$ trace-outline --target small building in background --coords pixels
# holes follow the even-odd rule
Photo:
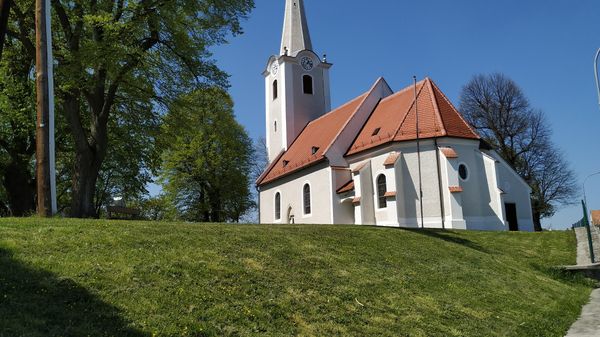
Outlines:
[[[592,223],[595,225],[600,226],[600,210],[596,210],[592,211]]]

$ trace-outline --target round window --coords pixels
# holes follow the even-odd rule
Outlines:
[[[459,170],[459,175],[462,180],[467,180],[468,178],[468,170],[466,165],[464,164],[460,164],[459,167],[458,172]]]

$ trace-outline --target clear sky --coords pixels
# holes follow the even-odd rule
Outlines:
[[[395,91],[411,84],[413,74],[420,78],[430,76],[457,106],[460,89],[477,73],[503,72],[517,82],[529,98],[533,106],[545,112],[554,132],[553,138],[576,173],[580,184],[588,174],[600,171],[600,111],[593,73],[593,57],[600,44],[600,0],[511,0],[495,1],[467,0],[441,0],[419,1],[391,0],[366,1],[346,0],[304,0],[314,50],[318,55],[327,54],[328,61],[334,64],[331,73],[332,107],[338,106],[367,90],[379,76],[383,76]],[[261,74],[270,55],[279,53],[285,0],[256,0],[256,8],[243,24],[245,34],[230,38],[230,44],[214,48],[214,56],[221,68],[231,74],[231,93],[236,104],[235,113],[254,139],[264,135],[264,80]],[[564,228],[582,217],[581,206],[563,207],[556,216],[544,222],[545,227]],[[587,195],[590,206],[600,210],[600,175],[587,181]]]

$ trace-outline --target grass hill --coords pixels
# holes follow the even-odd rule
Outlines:
[[[571,232],[527,233],[501,233],[394,229],[350,226],[253,226],[46,219],[0,219],[0,336],[562,336],[576,319],[591,290],[591,281],[560,274],[552,266],[575,263],[575,238]]]

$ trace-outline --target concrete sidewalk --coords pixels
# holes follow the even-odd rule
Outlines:
[[[592,292],[589,303],[583,307],[581,315],[577,321],[572,325],[567,334],[566,337],[600,337],[600,289],[597,289]],[[589,266],[591,262],[590,260],[589,247],[587,237],[587,233],[585,228],[578,228],[575,229],[577,240],[577,264],[582,267]],[[600,234],[595,226],[592,226],[592,231],[594,250],[596,256],[596,260],[600,259]]]
[[[572,325],[567,334],[566,337],[596,337],[600,336],[600,289],[596,289],[591,293],[590,303],[584,306],[580,318]]]

